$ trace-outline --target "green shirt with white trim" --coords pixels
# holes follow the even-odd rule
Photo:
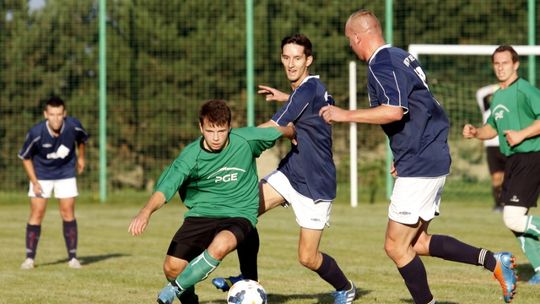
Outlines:
[[[205,217],[216,218],[239,217],[246,218],[255,226],[257,222],[259,203],[259,195],[256,159],[265,150],[273,146],[282,133],[275,128],[264,128],[248,127],[232,129],[229,135],[229,141],[226,147],[218,152],[210,152],[202,148],[203,138],[201,137],[187,146],[173,162],[163,171],[156,184],[154,191],[163,193],[168,201],[178,192],[188,210],[184,217]]]
[[[536,152],[540,151],[540,137],[538,136],[526,139],[521,143],[511,148],[506,140],[504,132],[508,130],[519,131],[529,126],[536,120],[540,120],[540,90],[532,85],[524,79],[519,78],[508,87],[504,89],[497,90],[494,94],[490,108],[491,114],[487,121],[487,123],[497,130],[500,144],[501,153],[508,156],[518,153],[523,153]]]

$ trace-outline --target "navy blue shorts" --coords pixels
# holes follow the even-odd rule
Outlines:
[[[172,256],[189,261],[201,254],[211,243],[216,235],[223,230],[228,230],[234,234],[238,243],[242,242],[251,231],[253,227],[250,221],[244,218],[237,217],[233,218],[218,218],[196,217],[189,217],[184,219],[184,222],[174,236],[166,254]]]

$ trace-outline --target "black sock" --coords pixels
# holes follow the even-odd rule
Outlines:
[[[195,293],[195,289],[193,285],[192,287],[185,289],[180,296],[179,299],[182,304],[199,304],[198,297]]]
[[[68,222],[64,221],[63,224],[63,232],[67,250],[68,252],[68,259],[71,260],[72,258],[76,258],[77,245],[78,239],[78,233],[77,224],[76,220],[75,220]]]
[[[427,279],[427,276],[425,268],[421,260],[418,256],[414,256],[416,257],[408,264],[403,267],[398,269],[413,299],[416,304],[423,304],[430,303],[433,299],[433,295],[431,294]]]
[[[237,247],[237,252],[240,266],[240,270],[245,279],[249,279],[251,280],[258,281],[257,257],[259,249],[260,243],[259,235],[257,230],[255,227]]]
[[[346,290],[350,289],[351,287],[350,283],[334,259],[324,253],[322,253],[323,260],[321,265],[315,272],[324,280],[333,286],[337,291]]]
[[[481,265],[492,272],[495,268],[496,262],[493,253],[485,249],[478,248],[464,243],[452,237],[443,235],[433,235],[430,242],[429,251],[431,256],[445,259],[451,261],[476,265]]]
[[[26,229],[26,257],[28,258],[35,259],[36,254],[37,250],[37,247],[41,232],[41,225],[35,225],[27,224]]]

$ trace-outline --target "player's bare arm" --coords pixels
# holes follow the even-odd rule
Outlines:
[[[143,233],[148,225],[149,220],[151,215],[165,204],[166,199],[163,193],[158,191],[153,193],[146,204],[132,220],[129,226],[128,231],[133,236],[137,236]]]
[[[404,114],[402,107],[383,105],[371,108],[354,110],[345,110],[335,106],[329,105],[320,109],[319,115],[328,123],[337,122],[352,122],[382,125],[401,120]]]
[[[477,128],[474,126],[470,124],[465,124],[462,133],[463,137],[468,139],[475,138],[482,140],[490,139],[495,137],[496,135],[497,137],[497,132],[491,125],[487,124],[479,128]]]
[[[85,165],[85,143],[80,143],[78,146],[77,165],[77,170],[78,174],[80,174],[84,171]]]
[[[518,131],[512,130],[508,130],[504,132],[507,141],[511,147],[518,145],[526,139],[540,135],[540,120],[535,120],[530,126]]]
[[[23,159],[23,166],[31,183],[32,183],[34,194],[39,197],[42,193],[41,185],[39,184],[34,168],[33,163],[31,159]]]
[[[283,92],[271,87],[263,85],[258,85],[259,89],[257,93],[260,94],[265,95],[265,100],[268,101],[272,101],[285,102],[289,99],[289,94]]]

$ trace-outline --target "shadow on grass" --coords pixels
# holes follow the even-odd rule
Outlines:
[[[330,304],[334,303],[334,299],[330,293],[306,294],[283,294],[270,293],[268,296],[268,303],[277,304],[288,303],[295,300],[313,300],[313,303],[320,304]],[[357,288],[357,293],[355,299],[360,300],[364,296],[370,293],[371,291]],[[209,301],[201,302],[201,304],[209,304],[222,303],[223,300],[213,300]],[[224,298],[227,296],[224,292]]]
[[[525,282],[531,279],[532,275],[533,277],[535,273],[530,263],[525,263],[523,264],[519,264],[516,266],[516,270],[518,277],[518,281],[523,281]]]
[[[436,303],[439,304],[458,304],[458,302],[452,302],[444,301],[440,301],[436,299],[437,300]],[[414,301],[411,299],[401,299],[400,302],[403,303],[409,303],[414,304]]]
[[[121,253],[113,253],[109,254],[100,255],[86,256],[79,256],[77,257],[83,266],[103,261],[108,259],[115,258],[130,256],[129,254]],[[51,262],[41,264],[38,266],[48,266],[66,263],[69,261],[66,257],[65,259],[61,259]]]

